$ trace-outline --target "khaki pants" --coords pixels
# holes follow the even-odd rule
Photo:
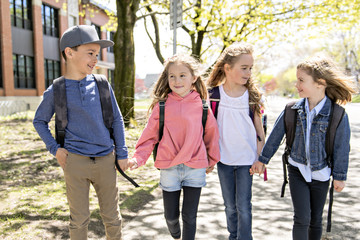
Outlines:
[[[69,152],[66,165],[64,171],[66,186],[67,197],[70,209],[70,226],[69,224],[70,238],[73,240],[86,240],[87,238],[88,225],[90,220],[89,201],[89,194],[90,182],[93,186],[97,195],[100,208],[100,212],[105,228],[107,240],[121,240],[121,217],[118,202],[118,189],[116,185],[117,180],[115,167],[115,156],[113,152],[103,157],[97,157],[93,159],[83,156],[75,154]]]

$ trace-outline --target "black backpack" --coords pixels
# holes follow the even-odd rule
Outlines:
[[[295,137],[296,124],[297,120],[297,109],[292,108],[296,102],[291,102],[286,105],[284,113],[284,119],[286,134],[286,144],[284,153],[282,156],[283,168],[283,172],[284,178],[282,187],[281,192],[281,197],[284,197],[285,189],[287,183],[288,183],[286,166],[288,163],[288,158],[291,152],[291,148]],[[334,141],[337,128],[345,113],[344,108],[337,104],[332,102],[330,114],[328,127],[326,132],[325,147],[327,156],[326,160],[329,167],[333,170],[333,157]],[[328,215],[327,232],[331,232],[331,215],[333,199],[333,189],[334,191],[333,181],[332,181],[329,193],[329,206]]]
[[[55,137],[58,144],[62,147],[64,147],[65,133],[65,129],[67,125],[68,121],[67,116],[67,108],[65,78],[62,76],[53,81],[54,107],[55,105]],[[109,84],[107,80],[104,75],[93,74],[95,80],[99,91],[103,119],[106,127],[109,130],[110,136],[113,140],[115,145],[115,140],[113,134],[113,130],[112,126],[114,118],[113,113],[112,105],[109,88]],[[115,159],[115,165],[120,174],[133,184],[136,188],[140,186],[131,178],[123,172]]]
[[[159,140],[155,145],[153,151],[153,158],[155,162],[156,160],[157,151],[159,143],[161,140],[163,135],[164,123],[165,104],[165,101],[159,101]],[[205,132],[205,127],[207,119],[208,107],[208,106],[205,100],[203,99],[202,100],[203,111],[202,116],[203,136],[204,136]]]

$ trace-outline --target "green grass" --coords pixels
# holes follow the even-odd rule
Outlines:
[[[357,95],[353,97],[352,102],[353,103],[359,103],[360,101],[360,95]]]
[[[148,110],[148,109],[150,105],[152,100],[149,98],[150,99],[145,99],[135,100],[135,110]]]
[[[23,239],[68,239],[68,229],[69,213],[66,195],[66,191],[63,173],[56,160],[46,149],[44,144],[36,132],[32,124],[34,112],[30,111],[0,118],[0,130],[1,134],[0,143],[0,239],[12,240]],[[136,189],[118,174],[120,193],[120,207],[125,223],[133,218],[144,205],[155,197],[158,184],[158,170],[153,167],[153,161],[149,160],[146,165],[134,171],[128,172],[141,187]],[[89,239],[99,239],[104,237],[104,228],[102,223],[98,205],[98,201],[95,191],[91,186],[90,191],[90,212]],[[136,126],[126,129],[126,141],[129,148],[129,157],[133,154],[135,145],[146,123],[146,111],[138,111],[136,115]],[[148,100],[137,101],[137,105],[147,109]],[[49,125],[53,133],[54,121],[52,120]]]

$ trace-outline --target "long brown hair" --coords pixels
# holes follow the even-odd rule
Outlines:
[[[226,77],[224,67],[226,63],[232,68],[238,60],[242,54],[248,54],[253,55],[253,49],[252,45],[245,43],[234,43],[225,49],[216,62],[207,80],[207,87],[212,88],[218,86],[222,84],[226,81]],[[251,76],[245,85],[248,90],[249,94],[249,104],[257,113],[261,113],[260,109],[263,104],[261,100],[261,94],[259,90],[254,83],[254,81]]]
[[[307,74],[311,76],[316,83],[322,84],[321,79],[325,80],[326,84],[325,93],[333,102],[341,104],[345,104],[346,102],[350,102],[352,98],[352,94],[355,92],[351,85],[351,77],[345,75],[333,61],[332,59],[326,56],[322,55],[317,55],[310,58],[299,64],[298,63],[297,69],[304,70]]]
[[[179,63],[183,64],[189,69],[192,76],[196,76],[196,80],[193,84],[193,89],[197,91],[200,95],[201,99],[207,99],[207,90],[204,82],[199,73],[199,68],[200,66],[198,61],[193,57],[189,55],[181,54],[177,54],[168,59],[164,64],[164,69],[157,81],[154,88],[152,95],[153,99],[152,103],[149,108],[149,113],[159,101],[165,101],[168,95],[171,91],[168,81],[168,74],[169,68],[172,64]]]

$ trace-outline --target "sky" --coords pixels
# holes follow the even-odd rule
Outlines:
[[[135,56],[136,74],[141,78],[145,78],[146,74],[159,73],[162,71],[163,67],[157,57],[154,49],[145,31],[143,20],[138,20],[135,25],[134,33],[135,51]],[[116,4],[115,0],[109,0],[99,1],[97,0],[100,4],[104,4],[110,8],[108,9],[116,9]],[[164,50],[165,55],[172,54],[172,46],[171,51],[166,47],[162,46],[162,50]],[[167,34],[162,34],[162,36],[168,37]],[[172,30],[171,33],[169,37],[172,36]],[[148,24],[153,24],[149,22]]]
[[[162,71],[163,67],[157,57],[153,46],[151,42],[146,34],[142,20],[137,22],[134,30],[135,52],[135,56],[136,74],[141,78],[145,78],[146,74],[159,73]]]

